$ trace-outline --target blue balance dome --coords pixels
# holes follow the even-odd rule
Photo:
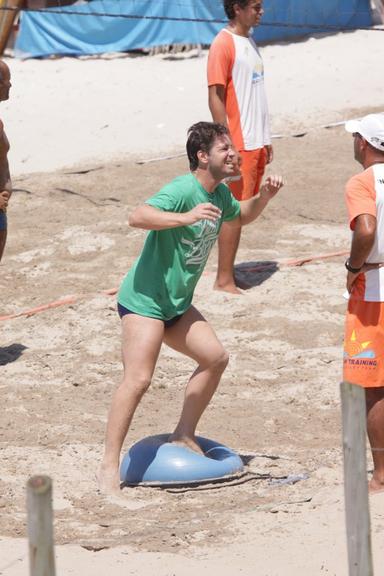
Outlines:
[[[181,445],[168,442],[169,433],[147,437],[134,444],[125,455],[120,466],[120,477],[122,482],[127,485],[136,485],[140,484],[157,486],[166,485],[183,485],[200,483],[229,478],[237,475],[243,471],[244,467],[242,460],[237,454],[224,445],[203,437],[197,437],[198,442],[204,452],[203,456]]]

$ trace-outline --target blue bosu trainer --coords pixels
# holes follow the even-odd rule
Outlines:
[[[198,442],[204,452],[204,456],[188,448],[176,443],[167,442],[170,434],[162,434],[147,437],[134,444],[125,455],[120,466],[120,479],[126,485],[136,485],[140,484],[156,486],[169,485],[187,485],[226,479],[239,475],[245,469],[240,456],[224,445],[203,437],[197,437]]]

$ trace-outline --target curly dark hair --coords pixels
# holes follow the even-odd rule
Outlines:
[[[234,5],[236,4],[241,8],[246,8],[250,1],[251,0],[223,0],[223,4],[225,12],[227,16],[230,20],[234,19],[235,17]]]
[[[187,153],[191,170],[193,171],[197,169],[199,164],[197,153],[201,150],[207,152],[210,150],[216,138],[225,135],[229,134],[228,129],[223,124],[210,122],[201,121],[191,126],[188,131],[188,136],[186,146]]]

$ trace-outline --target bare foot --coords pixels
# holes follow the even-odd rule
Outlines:
[[[382,482],[373,476],[369,482],[368,488],[369,490],[369,494],[373,495],[382,492],[384,492],[384,482]]]
[[[187,448],[199,454],[204,455],[204,453],[197,441],[193,438],[187,437],[189,436],[184,436],[175,434],[171,434],[168,439],[168,442],[177,444]]]
[[[107,495],[116,495],[120,494],[120,483],[119,470],[115,468],[107,468],[101,467],[99,471],[97,479],[100,492]]]
[[[220,283],[216,280],[214,284],[214,290],[224,291],[229,293],[232,294],[239,295],[243,295],[242,291],[237,287],[234,281],[226,283]]]

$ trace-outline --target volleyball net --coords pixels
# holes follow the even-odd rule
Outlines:
[[[221,0],[83,0],[76,2],[69,0],[28,0],[21,3],[20,24],[15,47],[15,55],[22,57],[42,57],[54,54],[63,55],[76,55],[126,51],[173,45],[209,45],[214,37],[227,21]],[[377,30],[373,26],[375,22],[373,0],[264,0],[264,13],[262,21],[254,32],[255,37],[260,44],[295,37],[357,29]],[[0,15],[15,12],[17,0],[0,0]]]

